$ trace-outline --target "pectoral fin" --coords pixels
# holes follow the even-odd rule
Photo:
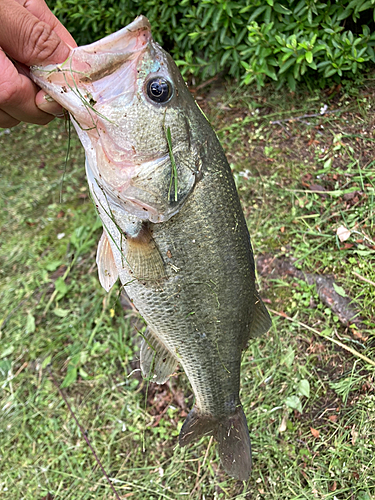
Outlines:
[[[106,231],[104,231],[100,239],[98,244],[96,260],[98,268],[99,281],[104,289],[109,292],[112,287],[117,280],[119,275],[115,262],[113,254],[108,238]]]
[[[151,230],[147,224],[143,224],[142,227],[137,236],[133,237],[127,237],[126,246],[126,262],[135,277],[139,280],[147,280],[156,281],[165,278],[166,274],[163,260],[152,236]]]
[[[164,384],[175,371],[177,366],[177,361],[163,344],[156,337],[149,328],[147,328],[142,342],[140,354],[140,363],[143,377],[148,378],[153,382],[160,384]]]

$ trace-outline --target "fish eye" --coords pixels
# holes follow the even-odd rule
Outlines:
[[[147,86],[147,94],[149,98],[153,101],[157,103],[165,103],[169,101],[172,96],[172,85],[169,81],[162,77],[153,77],[148,81]]]

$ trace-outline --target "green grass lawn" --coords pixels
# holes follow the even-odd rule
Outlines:
[[[374,122],[375,90],[369,81],[363,88],[328,93],[278,93],[271,88],[259,93],[230,88],[223,94],[206,86],[197,98],[219,134],[234,173],[248,223],[256,257],[268,256],[269,267],[259,269],[259,287],[274,319],[270,333],[251,343],[243,356],[241,397],[248,421],[253,447],[253,473],[247,484],[230,479],[220,467],[215,441],[207,437],[183,450],[177,445],[179,431],[194,399],[184,373],[178,373],[166,385],[156,386],[140,379],[138,360],[142,322],[134,311],[123,308],[119,285],[108,296],[98,283],[95,260],[96,248],[102,228],[89,198],[84,173],[84,154],[76,136],[72,134],[69,160],[64,173],[68,135],[63,122],[56,120],[46,127],[21,125],[0,137],[0,498],[6,500],[63,500],[116,499],[57,387],[61,388],[121,499],[310,499],[369,500],[375,498],[375,143]],[[272,262],[291,262],[297,270],[320,276],[334,276],[336,293],[354,300],[358,319],[344,325],[328,302],[323,302],[315,284],[276,270]],[[348,230],[348,239],[340,241],[338,227]],[[320,114],[325,103],[328,113]]]

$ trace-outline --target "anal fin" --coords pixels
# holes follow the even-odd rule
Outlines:
[[[104,230],[98,244],[96,260],[98,268],[98,272],[99,280],[103,288],[108,292],[109,292],[112,287],[117,280],[119,275],[115,262],[113,254],[108,238],[106,231]]]
[[[143,377],[148,378],[153,382],[160,384],[164,384],[176,370],[178,362],[162,342],[160,342],[147,326],[141,346],[140,355],[140,363]]]

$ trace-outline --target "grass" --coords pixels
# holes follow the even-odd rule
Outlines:
[[[247,485],[229,478],[220,468],[216,445],[208,437],[183,450],[177,446],[178,433],[193,401],[191,391],[183,372],[173,377],[168,385],[156,386],[141,379],[137,362],[143,324],[129,309],[124,313],[117,287],[107,295],[98,283],[94,256],[101,231],[85,182],[83,152],[75,136],[59,202],[67,139],[64,123],[55,121],[47,127],[23,125],[0,137],[1,192],[0,303],[0,493],[3,500],[60,499],[85,500],[115,498],[53,382],[50,371],[62,389],[122,499],[148,499],[308,499],[369,500],[375,498],[375,406],[374,367],[357,356],[356,352],[375,361],[375,260],[373,143],[375,91],[370,85],[350,92],[278,94],[270,88],[258,93],[230,88],[212,100],[213,88],[198,101],[218,131],[235,175],[256,254],[292,260],[303,272],[334,275],[341,292],[357,301],[362,325],[342,325],[329,306],[321,302],[315,286],[296,278],[259,269],[260,292],[275,313],[270,333],[251,343],[243,356],[241,396],[252,437],[254,469]],[[340,242],[336,230],[341,224],[350,230],[350,239]],[[324,103],[332,113],[318,115]],[[332,342],[351,348],[354,354]]]

